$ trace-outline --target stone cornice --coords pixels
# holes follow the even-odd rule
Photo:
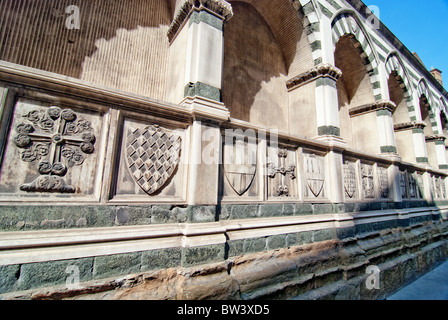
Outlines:
[[[426,142],[440,141],[444,141],[443,142],[447,139],[445,136],[441,135],[433,135],[429,136],[426,136],[425,138]]]
[[[388,111],[392,113],[395,109],[396,108],[396,104],[391,101],[387,100],[381,100],[376,102],[356,107],[355,107],[349,110],[349,113],[351,117],[357,116],[368,113],[372,112],[383,111]]]
[[[320,64],[312,69],[293,78],[287,81],[286,84],[288,90],[295,88],[322,77],[327,77],[332,79],[338,81],[342,75],[342,71],[336,67],[332,65],[328,64]]]
[[[206,10],[222,18],[225,23],[233,16],[233,11],[231,5],[227,1],[221,0],[186,0],[180,9],[177,15],[173,21],[168,31],[167,35],[171,43],[177,34],[184,24],[187,19],[190,15],[192,11],[197,10],[197,11]]]
[[[421,129],[423,130],[426,126],[427,125],[423,122],[417,121],[414,121],[410,122],[402,123],[394,125],[394,129],[397,133],[397,131],[401,131],[415,129]]]

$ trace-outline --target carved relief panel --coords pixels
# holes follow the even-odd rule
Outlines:
[[[408,197],[408,177],[407,172],[401,172],[401,170],[399,174],[400,188],[401,198],[403,199],[407,199]],[[409,187],[409,194],[411,193]]]
[[[433,174],[432,178],[434,191],[433,194],[436,199],[444,199],[447,197],[446,190],[445,179],[439,176],[434,176]]]
[[[176,129],[153,121],[145,121],[126,118],[123,121],[122,135],[120,144],[121,148],[118,171],[114,180],[112,199],[118,201],[128,201],[130,196],[136,201],[150,202],[155,201],[159,202],[168,201],[185,200],[184,176],[185,172],[183,159],[186,155],[185,144],[185,131]]]
[[[298,197],[298,188],[296,150],[284,147],[274,147],[270,146],[268,149],[268,158],[266,167],[268,196],[269,199],[289,199]]]
[[[245,132],[245,134],[239,134],[231,130],[226,130],[223,139],[223,151],[221,171],[222,191],[223,200],[232,200],[236,201],[244,199],[246,201],[251,199],[256,200],[260,200],[260,174],[263,170],[258,169],[260,164],[258,160],[261,149],[257,140],[255,132]]]
[[[344,171],[344,190],[345,198],[348,200],[356,199],[359,198],[358,185],[358,181],[357,166],[355,161],[345,160],[343,169]]]
[[[368,199],[374,199],[376,198],[375,193],[375,185],[374,172],[374,168],[373,164],[362,163],[361,165],[362,183],[362,188],[363,198]]]
[[[377,166],[378,184],[379,193],[379,197],[383,199],[387,199],[390,198],[390,186],[387,168],[382,166]]]
[[[302,155],[303,167],[304,198],[309,199],[327,199],[326,188],[326,182],[325,161],[324,156],[313,153],[304,152]]]
[[[10,196],[46,198],[64,194],[71,197],[88,196],[93,196],[97,185],[96,181],[101,178],[102,170],[102,163],[98,155],[104,147],[101,143],[101,138],[103,129],[103,119],[100,113],[81,111],[74,108],[55,106],[47,106],[35,101],[19,99],[16,105],[5,156],[3,160],[0,187],[0,193]]]

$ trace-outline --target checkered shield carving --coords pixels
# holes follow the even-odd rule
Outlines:
[[[126,158],[129,171],[136,182],[147,194],[152,195],[162,189],[172,177],[179,163],[181,148],[181,138],[178,136],[156,125],[152,125],[141,129],[129,129],[126,144]]]

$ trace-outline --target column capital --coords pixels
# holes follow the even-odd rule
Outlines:
[[[373,103],[360,106],[352,108],[349,111],[350,116],[353,117],[362,115],[368,113],[373,112],[377,112],[379,116],[380,115],[387,115],[391,116],[396,107],[397,107],[396,104],[391,101],[387,100],[381,100]]]
[[[402,123],[394,125],[394,128],[395,132],[403,131],[408,130],[413,130],[415,134],[416,133],[423,133],[423,129],[427,126],[426,125],[424,122],[420,121],[409,121],[411,122]]]
[[[288,90],[291,90],[306,84],[319,78],[325,78],[323,77],[329,78],[337,82],[342,75],[342,71],[336,67],[330,64],[323,63],[318,65],[310,70],[299,75],[287,81],[286,85]]]
[[[222,19],[224,23],[228,21],[233,15],[233,11],[230,3],[224,0],[186,0],[175,17],[168,31],[167,35],[170,43],[172,42],[178,33],[182,28],[193,12],[206,11]]]

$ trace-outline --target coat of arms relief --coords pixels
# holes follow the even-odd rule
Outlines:
[[[254,182],[257,171],[257,153],[258,147],[256,139],[240,137],[235,136],[226,139],[224,146],[224,151],[223,168],[225,179],[232,189],[238,196],[242,196],[248,192]]]
[[[153,195],[162,190],[169,182],[175,173],[180,161],[181,145],[182,140],[181,137],[166,129],[157,125],[151,125],[140,128],[130,128],[127,133],[125,145],[126,159],[127,167],[133,179],[143,191],[149,195]]]

